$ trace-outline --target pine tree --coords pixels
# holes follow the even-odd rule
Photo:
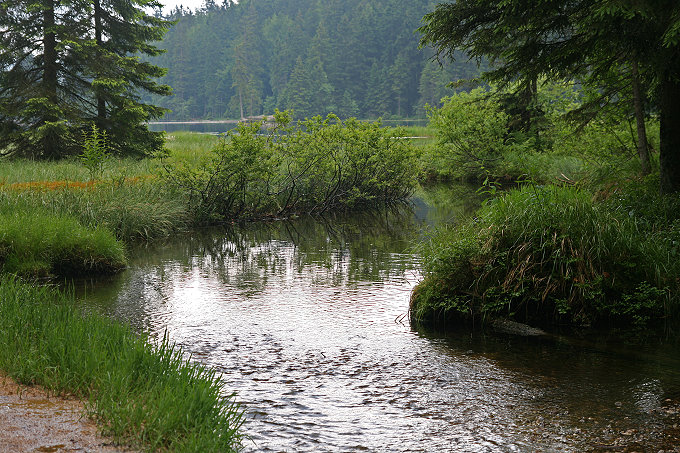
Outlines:
[[[57,50],[61,43],[77,39],[78,23],[73,17],[61,14],[57,17],[56,6],[62,6],[54,0],[8,0],[0,4],[0,30],[4,30],[0,37],[0,124],[0,150],[5,153],[19,152],[30,155],[52,158],[58,157],[61,150],[74,144],[67,124],[78,120],[68,103],[77,102],[66,90],[71,81],[69,77],[69,61],[64,58],[71,49]]]
[[[311,101],[312,94],[311,89],[313,81],[312,77],[308,70],[308,68],[303,61],[302,57],[298,57],[294,68],[291,74],[290,79],[285,91],[284,100],[284,104],[287,109],[292,109],[296,118],[302,118],[310,116],[314,113],[312,109],[313,107]]]
[[[148,42],[160,41],[171,23],[146,13],[144,9],[158,4],[155,0],[92,0],[89,39],[82,45],[83,76],[91,79],[90,87],[96,99],[96,115],[93,119],[102,130],[106,130],[113,150],[121,154],[135,154],[140,155],[161,150],[163,146],[162,134],[148,131],[145,122],[163,115],[164,110],[142,102],[138,92],[143,91],[159,95],[170,95],[170,87],[158,84],[155,79],[165,75],[165,70],[140,59],[140,55],[157,56],[161,50]]]

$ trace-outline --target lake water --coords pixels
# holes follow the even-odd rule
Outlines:
[[[171,132],[184,131],[215,134],[225,133],[237,126],[237,120],[225,120],[223,121],[165,121],[153,122],[148,125],[149,130],[154,131],[162,131]],[[427,119],[420,119],[418,120],[382,120],[382,124],[385,126],[397,127],[398,126],[425,126],[429,123]]]
[[[410,204],[384,211],[208,229],[180,235],[164,243],[134,249],[130,269],[120,275],[80,286],[81,299],[89,306],[161,338],[164,332],[196,360],[221,372],[227,391],[235,391],[247,414],[245,451],[365,451],[388,452],[679,451],[677,403],[680,392],[680,357],[673,346],[627,347],[603,338],[593,339],[572,337],[526,338],[489,333],[462,331],[446,335],[414,329],[406,318],[410,293],[421,277],[419,258],[412,248],[433,225],[454,221],[473,211],[480,201],[468,188],[438,188],[419,192]]]

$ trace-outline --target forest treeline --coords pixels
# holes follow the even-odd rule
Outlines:
[[[208,0],[203,8],[195,12],[179,8],[172,11],[167,18],[177,21],[159,45],[166,53],[153,59],[154,63],[169,70],[161,82],[174,88],[171,97],[153,97],[153,103],[171,110],[165,118],[175,120],[186,119],[235,118],[272,113],[276,110],[293,109],[297,118],[334,113],[343,118],[353,116],[363,118],[424,116],[424,104],[437,105],[442,97],[452,94],[449,82],[479,75],[477,64],[464,58],[443,67],[431,58],[434,53],[418,49],[419,36],[415,31],[426,13],[433,10],[435,2],[431,0],[243,0],[237,4],[226,1],[220,6]]]

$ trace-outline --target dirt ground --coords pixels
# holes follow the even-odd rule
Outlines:
[[[49,452],[125,452],[132,451],[113,446],[109,440],[98,435],[96,426],[83,416],[83,405],[79,400],[50,396],[39,387],[27,387],[18,385],[4,374],[0,373],[0,453]]]

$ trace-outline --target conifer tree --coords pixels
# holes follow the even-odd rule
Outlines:
[[[154,0],[7,0],[0,5],[0,98],[0,151],[49,158],[57,158],[80,151],[80,138],[93,122],[108,132],[113,151],[128,154],[146,154],[162,148],[163,143],[161,134],[149,132],[144,123],[150,119],[161,115],[163,110],[141,102],[140,93],[168,94],[169,87],[158,85],[153,79],[163,74],[163,70],[139,59],[140,54],[155,55],[159,52],[150,42],[161,39],[170,22],[145,14],[144,8],[158,5]]]

